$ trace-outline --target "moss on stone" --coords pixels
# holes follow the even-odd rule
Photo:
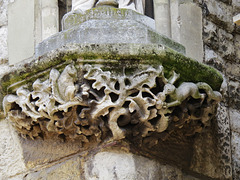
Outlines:
[[[155,44],[140,45],[138,44],[103,44],[93,45],[85,44],[76,46],[72,45],[53,52],[21,65],[16,69],[6,74],[1,78],[0,83],[1,83],[0,88],[2,91],[0,100],[7,94],[14,93],[17,87],[27,84],[32,84],[35,80],[39,78],[43,80],[47,78],[51,69],[55,68],[61,71],[66,65],[71,63],[80,64],[101,64],[104,70],[109,70],[119,74],[123,74],[123,69],[126,74],[131,74],[135,71],[142,68],[142,66],[149,65],[156,67],[159,65],[164,65],[165,76],[169,76],[172,70],[180,74],[180,78],[177,83],[178,85],[182,82],[206,82],[215,90],[219,90],[223,79],[220,73],[213,68],[196,61],[168,48]]]

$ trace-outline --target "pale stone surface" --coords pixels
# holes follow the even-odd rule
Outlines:
[[[49,0],[36,1],[26,0],[21,1],[17,0],[14,3],[10,4],[8,11],[8,27],[9,31],[8,36],[9,60],[9,64],[14,64],[21,61],[29,58],[34,55],[34,49],[36,44],[41,42],[42,40],[47,38],[52,35],[57,33],[59,31],[58,12],[58,1],[56,0],[49,1]],[[23,8],[26,11],[22,11]]]
[[[180,34],[181,28],[182,23],[179,16],[179,0],[171,0],[170,3],[170,11],[171,9],[170,13],[171,23],[171,38],[180,43],[181,38]]]
[[[122,180],[126,179],[131,180],[136,178],[136,173],[137,173],[135,164],[134,163],[134,159],[132,154],[117,153],[111,152],[102,152],[94,156],[93,160],[86,164],[85,169],[85,175],[86,179],[91,180],[102,180],[113,179],[111,180],[117,179]]]
[[[191,1],[187,1],[171,0],[170,3],[170,12],[164,12],[169,8],[168,1],[164,2],[168,5],[168,7],[164,7],[165,11],[159,10],[155,11],[155,15],[160,19],[156,19],[156,29],[161,33],[159,29],[163,31],[163,34],[167,34],[164,31],[170,32],[168,36],[172,38],[176,41],[184,45],[186,49],[186,55],[200,62],[203,62],[203,53],[202,30],[202,12],[201,8]],[[166,27],[164,26],[170,26],[170,28]],[[159,27],[157,26],[159,23]]]
[[[7,32],[8,34],[7,26],[2,26],[4,27],[0,27],[0,43],[1,41],[0,46],[0,60],[5,59],[9,58],[8,57],[8,53],[7,42]]]
[[[179,17],[181,22],[180,37],[180,43],[184,45],[186,49],[186,55],[200,62],[203,62],[203,51],[202,30],[202,11],[200,7],[199,7],[194,3],[188,3],[184,4],[180,4],[179,11]]]
[[[1,133],[0,140],[0,175],[1,179],[8,179],[8,177],[13,176],[26,170],[26,168],[24,162],[22,153],[22,149],[19,141],[18,136],[11,126],[7,120],[0,120],[0,135]]]
[[[14,64],[20,61],[31,57],[34,53],[34,22],[35,18],[34,13],[34,1],[30,0],[16,0],[14,3],[10,4],[8,11],[8,36],[9,62],[10,64]]]
[[[164,165],[154,160],[124,152],[112,151],[108,152],[100,152],[95,155],[92,159],[86,162],[84,171],[85,173],[85,178],[89,180],[147,180],[145,179],[152,180],[157,180],[155,179],[163,180],[167,179],[172,180],[197,180],[197,178],[183,174],[179,169],[168,165]]]
[[[155,0],[154,3],[154,14],[156,25],[156,31],[160,33],[161,34],[165,35],[170,38],[171,36],[171,27],[170,10],[170,5],[168,0]]]
[[[25,174],[24,180],[67,180],[81,180],[81,161],[80,157],[76,156],[76,157],[71,158],[62,162],[61,161],[57,162],[54,164],[49,164],[47,168],[44,168],[35,172],[31,172],[26,175]]]
[[[21,137],[21,144],[23,151],[23,157],[27,168],[33,168],[37,166],[37,165],[41,165],[49,163],[53,161],[56,161],[64,157],[69,156],[73,154],[75,154],[81,150],[81,144],[76,141],[77,142],[68,141],[70,142],[65,142],[61,140],[57,139],[48,140],[38,139],[34,140],[26,139],[22,139]]]
[[[58,18],[59,20],[58,13],[59,15],[58,5],[58,1],[56,0],[42,0],[41,5],[41,15],[42,23],[41,21],[42,27],[42,40],[43,40],[51,36],[52,35],[56,34],[59,30],[59,25]]]

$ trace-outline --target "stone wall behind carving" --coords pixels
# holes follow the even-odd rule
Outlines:
[[[226,81],[224,87],[223,87],[226,92],[224,94],[224,100],[221,104],[221,111],[218,117],[220,119],[222,118],[229,119],[230,123],[231,142],[232,158],[233,178],[238,179],[240,175],[240,142],[239,144],[240,136],[240,127],[239,123],[240,117],[240,69],[240,27],[237,27],[232,21],[232,17],[240,13],[240,0],[198,0],[197,2],[202,9],[203,13],[203,38],[205,55],[204,59],[204,63],[214,67],[223,73],[225,77]],[[226,111],[225,116],[222,114]]]

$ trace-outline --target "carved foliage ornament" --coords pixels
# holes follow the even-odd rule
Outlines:
[[[147,69],[136,72],[132,75],[118,75],[109,71],[103,71],[100,67],[88,65],[84,65],[78,70],[72,65],[67,65],[61,74],[57,69],[52,69],[48,79],[43,82],[36,80],[32,86],[32,91],[22,87],[17,90],[15,95],[8,95],[4,98],[3,103],[5,114],[23,136],[28,136],[33,139],[39,137],[58,136],[73,140],[80,139],[81,142],[86,143],[93,138],[100,142],[110,131],[114,139],[122,139],[128,136],[138,136],[142,138],[149,136],[154,132],[159,133],[166,132],[170,133],[176,128],[181,128],[186,124],[192,124],[191,132],[186,132],[186,135],[191,135],[197,132],[201,132],[203,127],[209,125],[210,120],[214,114],[217,102],[221,100],[221,93],[212,90],[208,84],[202,82],[198,83],[184,82],[178,88],[174,84],[180,75],[172,71],[172,76],[168,79],[164,77],[163,67],[154,68],[150,66]]]

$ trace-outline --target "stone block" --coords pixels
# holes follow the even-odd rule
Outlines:
[[[202,11],[200,7],[199,7],[194,3],[183,3],[185,4],[180,4],[179,9],[179,18],[181,26],[180,27],[180,35],[179,33],[180,39],[180,43],[185,46],[186,50],[186,55],[200,62],[203,62],[203,51],[202,30]]]
[[[56,139],[57,140],[51,139],[45,139],[47,140],[39,139],[32,140],[30,139],[25,139],[21,138],[21,144],[23,151],[23,156],[25,163],[28,168],[32,168],[38,165],[40,165],[52,162],[52,161],[56,161],[62,158],[78,152],[84,149],[81,149],[81,144],[78,142],[63,142],[62,140]]]
[[[111,151],[107,152],[100,152],[93,156],[92,159],[88,159],[85,165],[85,170],[84,168],[85,175],[85,179],[92,180],[109,180],[107,179],[116,180],[147,180],[164,179],[181,180],[185,179],[198,180],[196,178],[189,176],[183,174],[182,171],[175,167],[168,165],[164,165],[154,160],[149,159],[141,156],[135,155],[129,153],[118,151]]]
[[[21,173],[26,170],[25,164],[23,159],[22,150],[21,146],[19,142],[18,136],[11,126],[9,122],[6,120],[0,120],[0,135],[1,133],[0,140],[0,179],[7,179],[11,176],[15,176],[17,174]]]
[[[161,34],[165,35],[170,38],[171,36],[171,27],[170,10],[170,5],[168,0],[155,0],[154,3],[154,14],[156,25],[156,31],[160,33]]]
[[[34,53],[34,38],[35,34],[34,33],[35,29],[34,22],[35,18],[34,13],[34,1],[30,0],[16,0],[15,2],[9,5],[8,12],[8,42],[9,58],[9,62],[10,64],[14,64],[22,60],[32,57]]]
[[[40,40],[43,40],[53,35],[59,31],[59,19],[58,1],[56,0],[50,0],[52,1],[46,0],[42,0],[41,5],[41,15],[42,35],[42,39]]]
[[[217,24],[221,27],[225,28],[230,32],[232,32],[234,29],[234,25],[232,21],[232,11],[233,9],[231,5],[227,5],[227,4],[220,1],[212,0],[205,1],[205,3],[206,8],[207,12],[207,14],[206,12],[208,18],[210,18],[213,22]]]
[[[15,0],[15,2],[9,5],[8,12],[8,28],[9,32],[8,37],[9,59],[9,64],[14,64],[21,61],[29,58],[34,55],[34,51],[35,45],[39,43],[43,40],[56,33],[59,31],[58,6],[58,1],[56,0],[51,1],[43,0],[39,1],[25,0]]]
[[[25,174],[24,180],[43,180],[41,179],[48,180],[81,180],[81,159],[77,156],[69,159],[56,162],[55,163],[54,165],[48,164],[48,167],[34,172],[28,173],[26,176]]]

